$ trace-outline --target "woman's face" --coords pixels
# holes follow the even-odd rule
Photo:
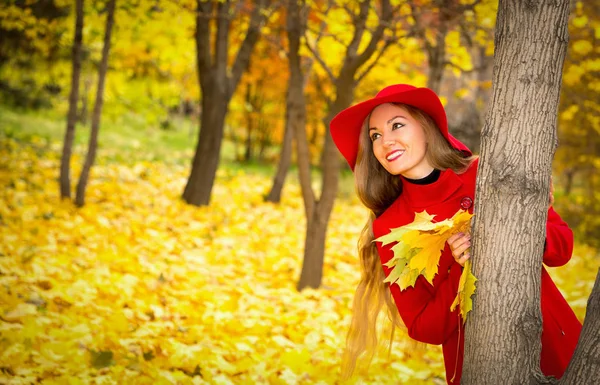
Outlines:
[[[423,127],[408,112],[404,107],[388,103],[377,106],[372,112],[369,121],[369,136],[372,142],[374,155],[383,167],[392,175],[401,175],[410,179],[418,179],[428,176],[433,170],[426,157],[427,145],[426,137]]]

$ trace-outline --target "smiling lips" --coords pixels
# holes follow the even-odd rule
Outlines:
[[[397,159],[402,156],[405,151],[406,150],[395,150],[390,152],[386,155],[386,157],[387,161],[391,162]]]

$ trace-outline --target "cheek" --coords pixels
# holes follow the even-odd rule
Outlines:
[[[377,159],[380,159],[383,149],[382,148],[378,143],[380,141],[377,141],[373,142],[372,150],[374,155]]]

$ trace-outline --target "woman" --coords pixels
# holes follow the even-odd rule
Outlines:
[[[383,304],[387,303],[388,315],[396,326],[405,325],[409,336],[417,341],[442,345],[448,384],[460,384],[464,344],[464,335],[457,309],[451,313],[450,308],[456,295],[463,264],[469,259],[470,235],[458,234],[450,238],[440,258],[438,273],[430,285],[421,275],[413,286],[402,291],[397,284],[383,283],[391,268],[383,265],[392,258],[391,244],[385,246],[373,240],[413,221],[415,213],[425,210],[439,221],[451,217],[460,209],[472,211],[478,161],[465,146],[449,134],[445,111],[437,95],[429,89],[400,84],[386,87],[373,98],[342,111],[331,122],[331,133],[334,141],[354,172],[358,196],[371,213],[359,242],[362,276],[355,295],[352,321],[344,357],[344,375],[351,375],[358,356],[377,345],[376,321]],[[541,368],[544,374],[561,377],[574,351],[581,328],[580,323],[544,268],[542,272],[541,302],[543,321]],[[573,233],[555,211],[549,207],[544,262],[548,266],[563,266],[572,257]]]

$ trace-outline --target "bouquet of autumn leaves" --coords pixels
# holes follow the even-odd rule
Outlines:
[[[415,215],[415,220],[411,223],[401,227],[392,229],[390,233],[376,239],[384,245],[397,242],[392,248],[393,256],[385,265],[392,269],[385,281],[391,284],[397,283],[401,290],[414,286],[417,279],[421,274],[431,284],[438,271],[439,261],[448,238],[456,233],[469,231],[472,214],[467,211],[459,210],[453,217],[439,222],[432,222],[435,215],[431,215],[424,211]],[[450,309],[452,312],[458,304],[464,324],[468,313],[472,308],[472,296],[475,290],[476,279],[471,270],[471,262],[469,258],[465,263],[460,279],[457,295]]]

